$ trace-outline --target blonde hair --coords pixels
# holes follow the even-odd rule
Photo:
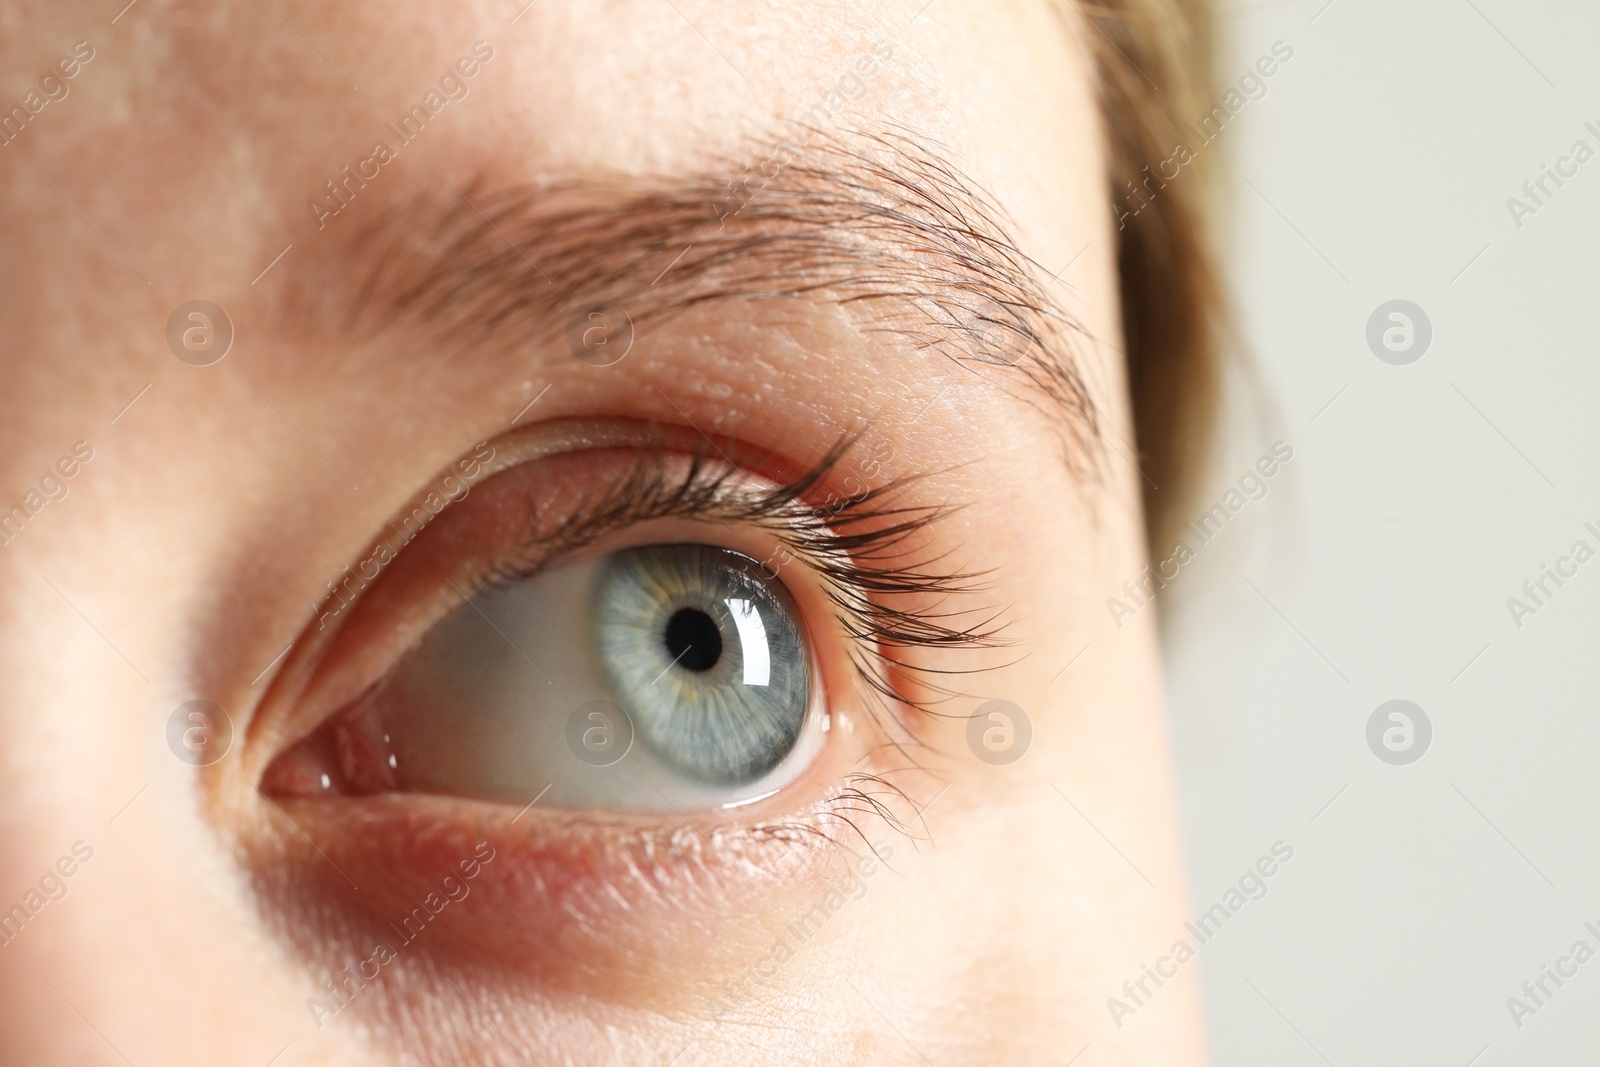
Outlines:
[[[1210,156],[1187,162],[1177,178],[1151,183],[1151,170],[1188,140],[1184,120],[1204,113],[1214,100],[1212,21],[1205,0],[1078,0],[1063,11],[1087,21],[1109,151],[1109,185],[1114,205],[1128,204],[1140,189],[1137,213],[1119,211],[1118,264],[1127,370],[1142,469],[1147,533],[1153,546],[1168,544],[1203,464],[1218,392],[1218,354],[1223,322],[1220,288],[1208,234]]]

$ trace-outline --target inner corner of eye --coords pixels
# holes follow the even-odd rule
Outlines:
[[[706,543],[664,543],[625,548],[486,589],[437,624],[392,666],[379,686],[303,744],[274,779],[280,788],[307,795],[389,792],[440,793],[508,803],[638,812],[725,808],[762,798],[793,782],[814,761],[827,729],[801,609],[774,572],[748,555]]]

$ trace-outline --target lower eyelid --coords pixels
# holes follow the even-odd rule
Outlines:
[[[707,976],[736,972],[747,960],[741,947],[770,940],[770,916],[801,913],[864,851],[827,802],[799,814],[755,825],[651,822],[505,810],[452,799],[378,796],[331,802],[286,802],[282,810],[283,831],[252,843],[250,869],[261,900],[297,902],[296,918],[281,931],[312,959],[328,959],[330,972],[384,942],[402,957],[426,956],[435,966],[464,961],[533,983],[542,995],[568,993],[614,1001],[641,987],[678,1000],[653,1006],[677,1011],[704,1009],[702,992],[681,982],[686,958]],[[892,855],[891,830],[856,813],[855,826],[870,835],[880,856]],[[447,874],[467,885],[468,897],[459,906],[442,902]],[[468,880],[459,868],[462,859],[481,856],[491,854]],[[720,931],[714,943],[702,936],[707,927]]]

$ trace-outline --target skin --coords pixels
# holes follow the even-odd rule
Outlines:
[[[1132,435],[1119,356],[1113,238],[1083,25],[1038,3],[761,5],[647,0],[521,4],[193,5],[145,0],[117,18],[89,3],[25,3],[10,14],[0,53],[7,101],[85,37],[96,56],[1,156],[0,506],[11,507],[80,440],[94,455],[0,553],[0,906],[11,906],[78,840],[94,853],[0,953],[0,1042],[18,1063],[267,1064],[388,1063],[1058,1063],[1199,1064],[1197,966],[1188,964],[1118,1026],[1105,1003],[1182,935],[1184,897],[1152,611],[1113,625],[1104,603],[1144,566],[1136,471],[1120,456]],[[299,830],[259,794],[266,767],[309,726],[319,662],[309,608],[409,500],[480,441],[499,440],[535,396],[522,428],[598,419],[664,427],[692,443],[697,429],[803,463],[866,421],[889,442],[899,473],[946,471],[914,490],[917,503],[966,506],[925,533],[924,553],[953,552],[990,579],[962,605],[1005,610],[1008,647],[935,662],[958,668],[944,718],[907,714],[907,732],[927,749],[893,801],[911,836],[874,815],[856,825],[893,853],[817,938],[720,1016],[711,1006],[864,848],[759,845],[740,834],[749,823],[811,810],[853,764],[885,771],[870,710],[851,686],[836,643],[817,642],[835,729],[817,766],[753,814],[629,815],[640,832],[673,843],[653,870],[667,900],[607,911],[607,877],[638,862],[570,813],[537,810],[509,830],[515,807],[434,799],[367,801],[394,820],[364,842],[346,811],[284,800]],[[444,182],[536,183],[597,173],[675,174],[745,152],[751,132],[804,109],[878,39],[895,50],[848,112],[854,125],[891,121],[931,142],[998,203],[1041,282],[1082,327],[1072,346],[1101,425],[1074,471],[1060,416],[995,367],[973,371],[870,332],[842,309],[802,301],[710,306],[663,325],[613,368],[564,359],[560,342],[433,360],[399,327],[350,342],[295,323],[297,285],[339,267],[345,231]],[[430,876],[490,836],[498,858],[445,926],[319,1028],[306,1003],[337,968],[362,956],[367,911],[402,913]],[[304,202],[477,39],[495,55],[420,140],[321,232]],[[196,368],[173,357],[164,334],[171,309],[198,296],[228,308],[237,340],[221,363]],[[173,757],[165,733],[174,707],[199,696],[228,710],[234,744],[222,762],[200,770]],[[989,767],[969,752],[964,716],[996,696],[1025,709],[1034,739],[1018,763]],[[339,632],[369,632],[378,659],[391,626],[376,608]],[[796,600],[827,617],[814,582],[791,570]],[[424,846],[409,818],[459,828]]]

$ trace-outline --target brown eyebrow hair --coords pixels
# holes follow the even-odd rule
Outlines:
[[[737,165],[713,164],[701,176],[648,178],[602,175],[546,185],[495,186],[483,178],[403,203],[350,232],[343,260],[357,264],[355,292],[337,277],[310,275],[299,293],[319,310],[301,321],[328,321],[356,337],[415,325],[457,349],[493,341],[551,342],[589,310],[621,307],[640,334],[701,304],[806,298],[847,306],[867,330],[887,332],[934,358],[947,360],[1010,392],[1009,381],[1026,383],[1015,394],[1065,417],[1068,463],[1081,474],[1093,469],[1101,423],[1072,347],[1081,330],[1046,291],[1038,267],[1016,248],[1001,210],[937,150],[904,131],[828,133],[813,129],[805,139],[775,138]]]

